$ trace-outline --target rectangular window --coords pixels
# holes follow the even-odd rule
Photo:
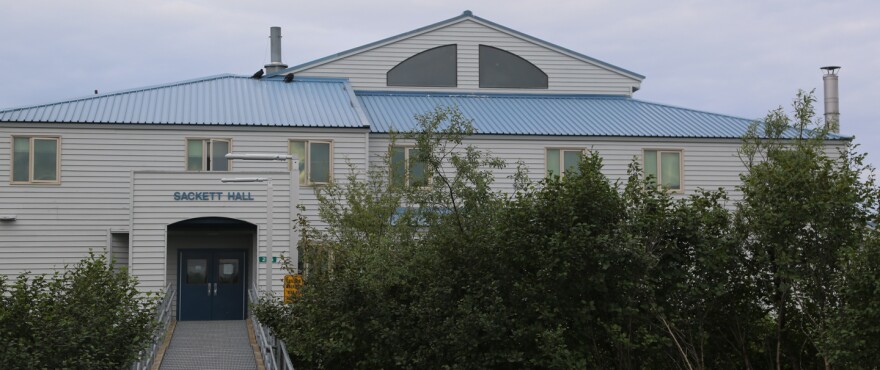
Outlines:
[[[289,153],[297,156],[299,163],[299,177],[300,183],[304,185],[313,184],[326,184],[330,182],[332,177],[332,143],[328,141],[315,141],[291,140],[289,143]]]
[[[227,139],[187,139],[186,150],[186,171],[229,171],[229,162],[224,156],[230,152],[231,140]]]
[[[577,171],[580,159],[584,152],[584,149],[547,149],[546,154],[546,173],[547,177],[554,176],[564,177],[566,172]]]
[[[430,179],[426,163],[418,160],[420,153],[419,149],[411,147],[398,147],[396,146],[391,148],[391,170],[392,182],[399,185],[405,184],[415,187],[423,187],[430,185]]]
[[[60,175],[59,138],[55,137],[32,137],[14,136],[13,141],[12,166],[12,183],[58,183]]]
[[[644,167],[645,175],[654,179],[658,185],[668,188],[669,190],[680,191],[683,189],[682,182],[682,165],[681,167],[682,154],[682,150],[644,150]]]

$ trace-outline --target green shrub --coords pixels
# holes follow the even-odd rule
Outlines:
[[[156,327],[154,320],[156,299],[137,291],[135,279],[125,271],[114,270],[105,257],[92,254],[87,258],[50,276],[22,274],[14,282],[0,275],[0,363],[4,369],[118,369],[123,368],[137,360],[138,352],[147,346]]]
[[[862,157],[848,153],[832,158],[826,155],[820,129],[814,137],[790,140],[778,137],[791,126],[779,110],[767,117],[768,129],[777,133],[747,137],[742,150],[748,161],[741,188],[745,200],[732,212],[724,191],[703,191],[677,199],[645,177],[635,160],[626,181],[612,184],[602,173],[602,161],[598,153],[586,153],[575,170],[533,183],[521,165],[513,178],[516,193],[508,195],[492,191],[492,170],[505,164],[461,142],[474,130],[455,108],[442,108],[418,117],[419,130],[405,135],[415,144],[417,157],[433,180],[423,187],[406,187],[388,179],[388,165],[319,189],[319,212],[327,227],[317,228],[301,223],[301,241],[306,277],[302,295],[289,305],[267,298],[255,307],[253,313],[285,340],[298,369],[395,368],[502,369],[512,368],[721,369],[876,368],[879,345],[880,238],[865,225],[875,217],[878,192],[872,179],[860,180]],[[802,95],[796,105],[800,132],[807,132],[812,99]]]

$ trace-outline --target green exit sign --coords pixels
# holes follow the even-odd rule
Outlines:
[[[265,263],[267,259],[267,257],[265,256],[259,256],[258,259],[260,263]],[[274,256],[272,258],[272,263],[277,263],[280,257]]]

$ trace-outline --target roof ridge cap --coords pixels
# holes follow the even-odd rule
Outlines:
[[[61,104],[66,104],[106,97],[121,95],[145,91],[196,83],[225,78],[248,78],[244,76],[227,73],[186,80],[162,84],[146,86],[122,90],[112,91],[107,93],[83,96],[74,98],[70,98],[54,102],[0,109],[0,113],[4,113],[22,110],[39,108]]]

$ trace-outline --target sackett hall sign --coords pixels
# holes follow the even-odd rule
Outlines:
[[[254,201],[254,198],[251,192],[174,192],[173,197],[174,201]]]

